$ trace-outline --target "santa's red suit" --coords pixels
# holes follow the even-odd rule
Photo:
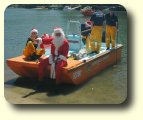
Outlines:
[[[47,40],[48,42],[51,41],[50,44],[51,42],[51,55],[47,58],[41,61],[40,60],[39,67],[39,80],[42,80],[44,76],[44,71],[46,67],[50,64],[51,64],[51,71],[50,76],[52,79],[56,79],[56,82],[57,84],[62,82],[61,75],[61,68],[67,65],[67,60],[69,48],[69,44],[66,38],[63,35],[63,38],[59,41],[57,42],[56,38],[54,37],[51,39],[50,37],[50,41],[48,37],[46,41],[46,39],[42,39],[42,41],[46,43]],[[59,30],[59,28],[55,30],[54,29],[54,33],[61,32],[63,34],[64,34],[61,28]]]

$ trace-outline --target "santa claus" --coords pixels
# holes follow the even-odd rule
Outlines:
[[[39,67],[39,81],[43,80],[44,76],[44,71],[49,64],[51,64],[51,71],[50,75],[51,79],[55,80],[56,84],[58,84],[62,82],[61,75],[61,68],[67,65],[67,60],[69,48],[69,44],[66,38],[65,39],[65,35],[63,29],[59,27],[56,27],[54,30],[53,34],[52,32],[52,37],[50,38],[51,44],[51,55],[47,58],[41,61],[40,60]],[[42,39],[42,41],[46,41],[46,39]],[[48,39],[47,41],[49,41]]]

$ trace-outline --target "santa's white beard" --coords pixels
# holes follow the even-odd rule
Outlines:
[[[62,36],[60,37],[54,37],[53,44],[54,44],[56,48],[58,48],[63,45],[64,39],[64,37]]]

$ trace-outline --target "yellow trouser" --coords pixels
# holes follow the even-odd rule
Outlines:
[[[83,36],[83,37],[86,41],[86,50],[89,51],[90,51],[90,37],[88,36]]]
[[[109,48],[110,48],[110,39],[111,37],[112,48],[115,48],[115,41],[116,31],[116,27],[115,26],[111,26],[107,25],[106,28],[106,47]]]
[[[23,51],[23,55],[27,57],[28,57],[34,53],[35,51],[36,53],[36,55],[41,55],[45,54],[45,50],[44,49],[36,50],[32,42],[30,42],[32,41],[28,42],[26,47]]]
[[[90,43],[90,36],[87,36],[86,41],[86,50],[89,51],[90,51],[90,46],[91,48]]]
[[[98,51],[99,53],[100,49],[102,40],[102,26],[93,26],[90,36],[90,40],[91,50],[94,51]],[[96,45],[95,46],[95,44],[96,44]]]

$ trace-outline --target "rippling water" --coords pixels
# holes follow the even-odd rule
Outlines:
[[[20,78],[8,68],[5,62],[5,71],[4,75],[5,79],[5,96],[8,101],[14,103],[79,103],[83,103],[107,104],[122,103],[126,99],[127,93],[127,15],[125,11],[121,11],[116,13],[119,18],[119,32],[117,42],[123,44],[124,46],[122,53],[122,57],[121,62],[105,70],[99,74],[94,77],[84,84],[79,86],[67,86],[65,85],[61,86],[61,94],[57,96],[51,97],[46,96],[46,91],[39,94],[33,92],[33,86],[30,84],[33,84],[33,81]],[[43,33],[47,33],[51,34],[55,26],[61,26],[66,32],[67,22],[69,20],[78,20],[82,23],[84,22],[85,18],[79,11],[75,11],[69,12],[58,10],[39,10],[29,9],[11,8],[7,8],[5,12],[4,27],[4,46],[5,52],[4,59],[5,59],[21,55],[23,47],[24,47],[31,28],[37,28],[39,31],[39,35],[40,37]],[[26,100],[22,97],[27,95]]]

